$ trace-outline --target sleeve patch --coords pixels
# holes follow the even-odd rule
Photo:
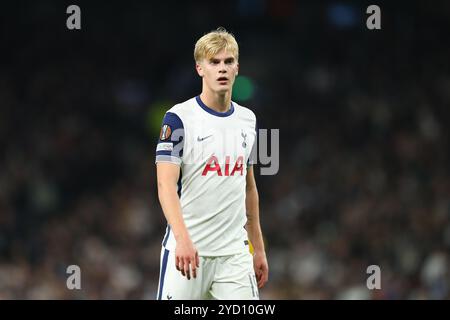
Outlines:
[[[162,143],[162,142],[158,144],[157,147],[156,151],[158,152],[159,151],[173,151],[173,143],[169,142],[171,143]]]
[[[168,125],[166,124],[162,126],[160,133],[160,140],[163,141],[170,139],[172,131],[171,127]]]

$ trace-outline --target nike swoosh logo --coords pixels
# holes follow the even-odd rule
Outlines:
[[[212,136],[212,134],[207,136],[206,136],[202,138],[199,136],[197,137],[197,141],[201,142],[202,141],[203,141],[208,138]]]

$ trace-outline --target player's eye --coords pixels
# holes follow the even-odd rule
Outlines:
[[[232,64],[233,64],[234,60],[233,58],[229,58],[231,59],[227,59],[226,58],[225,63],[229,65]]]

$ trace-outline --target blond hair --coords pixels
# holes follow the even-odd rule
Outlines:
[[[208,33],[203,36],[196,42],[194,52],[194,58],[196,62],[199,62],[206,58],[209,59],[224,49],[232,54],[238,61],[239,53],[239,48],[237,43],[233,34],[229,33],[224,27],[220,27],[215,30]]]

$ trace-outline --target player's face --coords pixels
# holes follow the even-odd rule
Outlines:
[[[199,74],[203,79],[203,84],[207,86],[211,90],[218,93],[222,93],[231,92],[235,78],[238,73],[239,66],[235,57],[229,51],[222,50],[214,56],[209,59],[205,59],[196,65],[197,70]]]

